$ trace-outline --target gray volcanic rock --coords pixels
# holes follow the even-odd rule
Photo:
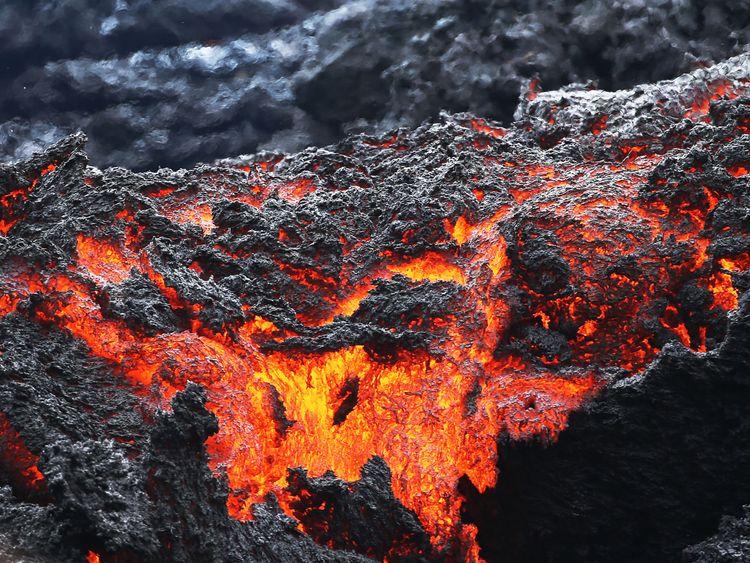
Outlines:
[[[151,561],[168,555],[170,561],[188,561],[364,563],[370,560],[347,551],[331,551],[318,545],[296,529],[295,521],[281,513],[274,498],[256,508],[254,522],[243,523],[227,516],[225,483],[213,477],[208,469],[204,440],[218,429],[215,416],[205,409],[205,392],[193,383],[173,398],[171,413],[155,413],[139,398],[125,390],[106,364],[92,359],[81,344],[60,331],[44,331],[13,314],[0,319],[3,352],[0,363],[0,400],[2,411],[15,420],[30,448],[42,452],[39,467],[48,478],[49,498],[22,498],[8,487],[0,487],[0,536],[7,546],[13,546],[12,560],[42,561],[83,561],[89,549],[109,553],[121,561]]]
[[[744,506],[743,513],[736,517],[732,516],[723,516],[717,534],[696,545],[687,548],[683,553],[683,560],[690,563],[740,563],[750,560],[750,506]]]
[[[722,515],[736,513],[750,496],[747,468],[750,463],[750,420],[745,413],[750,396],[750,300],[745,296],[731,315],[727,333],[709,353],[695,353],[674,342],[666,344],[655,362],[639,376],[619,381],[620,374],[612,372],[612,381],[605,391],[569,417],[568,426],[553,445],[541,438],[518,442],[502,435],[499,440],[498,487],[480,494],[466,482],[464,517],[479,524],[481,553],[490,561],[543,563],[575,561],[644,562],[679,561],[684,547],[713,533]],[[574,150],[569,141],[590,150],[580,139],[604,115],[607,127],[619,129],[632,139],[648,140],[660,128],[696,141],[706,130],[683,131],[687,91],[710,106],[709,114],[721,123],[732,100],[708,102],[709,91],[729,75],[744,81],[750,72],[750,58],[742,57],[665,82],[613,93],[573,88],[543,93],[522,103],[516,116],[534,130],[535,143],[554,146],[550,150]],[[724,173],[696,146],[677,159],[667,158],[653,169],[648,183],[671,187],[665,201],[676,202],[687,185],[699,180],[718,186]],[[742,552],[744,520],[726,520],[717,536],[686,551],[688,561],[724,561],[712,558]],[[710,223],[725,233],[711,242],[711,249],[719,252],[742,244],[738,225],[747,221],[747,209],[731,211],[720,204],[713,212]],[[735,162],[750,162],[746,133],[721,150],[727,166]],[[699,287],[685,287],[680,293],[681,306],[699,316],[706,298]],[[737,288],[748,288],[747,273],[736,277]],[[692,167],[702,175],[689,180],[684,172]],[[734,116],[748,123],[747,107]],[[481,533],[484,522],[494,522],[490,533]],[[603,146],[599,155],[621,149]],[[649,199],[649,187],[640,194]]]
[[[0,73],[8,74],[30,64],[42,64],[49,61],[82,57],[105,57],[115,53],[130,53],[149,47],[166,47],[194,41],[208,41],[246,32],[263,33],[277,27],[293,24],[309,16],[312,11],[331,9],[341,4],[341,0],[206,0],[202,1],[180,0],[168,0],[156,3],[145,0],[73,0],[62,3],[45,0],[9,0],[0,7],[0,30],[6,39],[0,49],[0,55],[5,63]]]
[[[498,487],[479,496],[467,486],[466,518],[480,523],[480,542],[483,556],[492,561],[529,562],[577,561],[646,562],[679,561],[684,546],[714,531],[721,515],[738,509],[750,496],[750,484],[746,470],[750,460],[750,422],[745,413],[750,395],[750,359],[747,354],[750,323],[750,300],[745,299],[721,349],[703,357],[671,344],[642,376],[615,384],[570,417],[568,427],[553,446],[542,441],[519,442],[501,437]],[[739,551],[743,521],[725,521],[719,536],[688,550],[688,561],[740,561],[744,559],[716,559],[724,545]],[[482,535],[482,521],[494,521],[491,534]]]
[[[264,153],[186,170],[137,173],[119,167],[102,171],[88,165],[84,134],[73,135],[26,161],[0,166],[0,405],[3,445],[0,461],[0,536],[22,553],[56,561],[83,561],[91,550],[107,561],[365,562],[370,556],[403,562],[451,560],[468,546],[454,537],[439,545],[391,485],[408,474],[372,450],[358,480],[311,476],[282,457],[284,447],[307,435],[340,452],[289,406],[315,386],[304,359],[361,345],[364,365],[391,366],[417,358],[416,370],[399,372],[399,384],[425,373],[424,389],[388,388],[360,367],[323,386],[321,425],[336,438],[349,429],[357,440],[393,428],[411,453],[448,432],[435,401],[441,385],[469,385],[446,407],[459,431],[473,432],[497,417],[486,448],[471,452],[493,468],[495,428],[500,430],[498,487],[480,494],[465,482],[464,519],[478,523],[480,552],[488,561],[666,561],[716,530],[719,515],[735,513],[748,498],[750,366],[750,54],[675,79],[618,93],[573,88],[528,97],[510,128],[464,113],[377,137],[359,134],[331,146],[284,156]],[[286,472],[286,514],[275,496],[253,497],[258,480],[268,478],[269,458]],[[554,399],[538,384],[599,394],[563,422],[577,402]],[[302,362],[272,381],[260,379],[265,361],[281,357]],[[440,276],[422,276],[402,266],[421,262],[441,266]],[[562,430],[558,440],[519,440],[529,423],[544,438]],[[422,424],[435,433],[416,446],[406,438]],[[253,509],[251,522],[231,517],[238,503]],[[357,288],[363,293],[351,309],[339,306]],[[470,371],[440,371],[458,358]],[[364,410],[371,427],[350,425]],[[386,418],[378,418],[378,401],[386,398]],[[243,449],[255,440],[260,446],[245,459]],[[427,422],[397,415],[417,411]],[[217,442],[227,427],[233,444]],[[504,386],[522,382],[522,392]]]
[[[442,111],[469,111],[491,118],[510,121],[520,89],[537,74],[547,89],[592,79],[608,90],[671,77],[698,65],[740,53],[750,41],[750,14],[730,0],[715,2],[665,0],[608,2],[560,0],[531,1],[433,0],[416,2],[400,0],[307,1],[235,0],[228,2],[176,1],[154,3],[137,0],[56,2],[15,0],[0,7],[0,30],[6,39],[0,47],[0,157],[22,159],[66,134],[82,130],[90,136],[89,155],[96,166],[120,165],[135,169],[183,166],[261,149],[289,151],[336,141],[347,132],[414,126]]]

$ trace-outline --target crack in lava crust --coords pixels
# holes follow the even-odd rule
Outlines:
[[[208,389],[208,408],[218,416],[220,430],[207,441],[213,470],[228,475],[230,513],[238,519],[252,518],[251,506],[272,493],[311,535],[298,491],[287,488],[288,470],[302,466],[314,477],[330,470],[340,479],[355,481],[371,456],[381,456],[391,470],[394,495],[416,515],[431,539],[428,557],[479,560],[475,526],[461,523],[458,481],[465,474],[480,491],[496,484],[497,435],[554,437],[565,427],[567,414],[608,382],[639,373],[671,339],[701,353],[713,349],[725,335],[728,312],[738,305],[736,277],[750,266],[748,228],[730,219],[744,203],[750,149],[743,137],[750,122],[744,77],[710,82],[705,73],[728,74],[725,67],[681,78],[678,97],[649,90],[650,118],[636,124],[617,100],[605,97],[594,111],[550,94],[529,94],[525,117],[508,130],[471,116],[444,117],[444,123],[377,138],[358,137],[335,147],[287,156],[261,156],[191,171],[143,173],[88,168],[77,137],[50,152],[56,160],[7,180],[0,226],[8,241],[4,251],[1,308],[72,332],[162,409],[191,380]],[[396,559],[406,548],[396,543],[384,556]]]

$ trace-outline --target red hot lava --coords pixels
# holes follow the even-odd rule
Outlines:
[[[289,468],[303,467],[314,477],[330,470],[342,480],[355,481],[371,456],[381,456],[391,470],[393,493],[419,520],[432,541],[430,557],[480,561],[475,527],[461,522],[458,481],[465,474],[480,491],[496,484],[497,435],[557,437],[569,413],[609,381],[641,372],[669,340],[699,352],[709,351],[723,339],[728,313],[738,305],[735,277],[750,266],[747,232],[732,232],[733,244],[714,244],[730,230],[721,220],[736,203],[750,164],[744,142],[749,114],[739,114],[748,79],[731,76],[710,83],[699,72],[657,98],[650,128],[625,127],[640,100],[620,106],[608,97],[590,112],[585,96],[564,105],[553,93],[528,96],[526,117],[507,130],[481,119],[456,116],[440,126],[376,139],[354,139],[334,149],[172,173],[138,174],[84,170],[74,188],[60,184],[57,197],[108,202],[72,227],[68,261],[49,260],[37,268],[6,259],[2,271],[2,312],[8,315],[34,295],[39,296],[32,313],[37,322],[65,329],[88,345],[92,355],[109,361],[145,396],[164,409],[189,380],[205,386],[220,431],[207,441],[212,468],[229,476],[229,512],[238,519],[252,519],[251,507],[273,491],[288,514],[302,519],[286,480]],[[9,238],[31,236],[43,200],[76,164],[72,157],[40,169],[2,196],[1,232]],[[116,287],[136,281],[153,288],[174,329],[149,328],[113,311],[108,304]],[[35,487],[42,476],[5,417],[0,418],[9,447],[22,452],[15,461],[27,487]],[[397,559],[404,546],[394,545],[384,559]]]

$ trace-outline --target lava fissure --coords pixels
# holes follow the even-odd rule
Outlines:
[[[32,511],[57,534],[47,551],[79,559],[92,553],[102,561],[167,559],[294,560],[481,560],[477,525],[462,519],[463,481],[479,495],[499,484],[497,439],[555,441],[572,413],[586,401],[639,374],[676,344],[695,357],[713,354],[725,339],[747,283],[750,260],[747,183],[750,58],[742,56],[665,83],[614,93],[536,91],[522,99],[517,122],[506,128],[464,113],[379,138],[358,136],[326,149],[310,149],[293,156],[262,155],[189,170],[136,173],[87,167],[83,135],[71,137],[25,163],[0,166],[3,236],[0,240],[1,331],[0,421],[5,448],[23,452],[0,467],[13,489],[2,498],[17,516]],[[61,421],[73,411],[82,429]],[[27,360],[18,347],[22,340],[33,350]]]

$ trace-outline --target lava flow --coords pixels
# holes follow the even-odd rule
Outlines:
[[[591,91],[564,103],[552,93],[528,96],[525,117],[507,129],[470,116],[447,117],[442,124],[378,138],[357,137],[327,150],[309,150],[294,156],[265,156],[187,171],[134,174],[117,168],[102,172],[88,167],[77,136],[26,163],[3,169],[1,311],[84,342],[91,357],[111,367],[143,401],[147,420],[156,416],[192,381],[204,387],[219,430],[206,441],[212,471],[229,484],[228,512],[238,520],[251,520],[270,494],[319,544],[393,562],[415,554],[430,560],[481,561],[475,525],[462,522],[458,481],[465,475],[480,492],[496,484],[497,436],[555,438],[565,427],[568,414],[608,383],[642,372],[668,342],[675,341],[701,354],[719,346],[744,286],[735,282],[750,265],[750,224],[742,220],[750,165],[748,77],[729,70],[748,64],[743,60],[675,80],[674,92],[656,87],[624,101]],[[386,463],[394,496],[416,518],[427,543],[412,530],[394,532],[388,544],[364,541],[351,529],[332,526],[341,505],[313,494],[306,485],[330,471],[342,483],[341,496],[356,489],[361,472],[376,455]],[[20,487],[41,489],[43,479],[12,418],[0,417],[6,435],[24,454],[17,459]],[[105,561],[116,552],[98,544],[85,546],[90,559]],[[117,441],[137,460],[144,447],[121,436]],[[649,102],[649,119],[633,119]]]

